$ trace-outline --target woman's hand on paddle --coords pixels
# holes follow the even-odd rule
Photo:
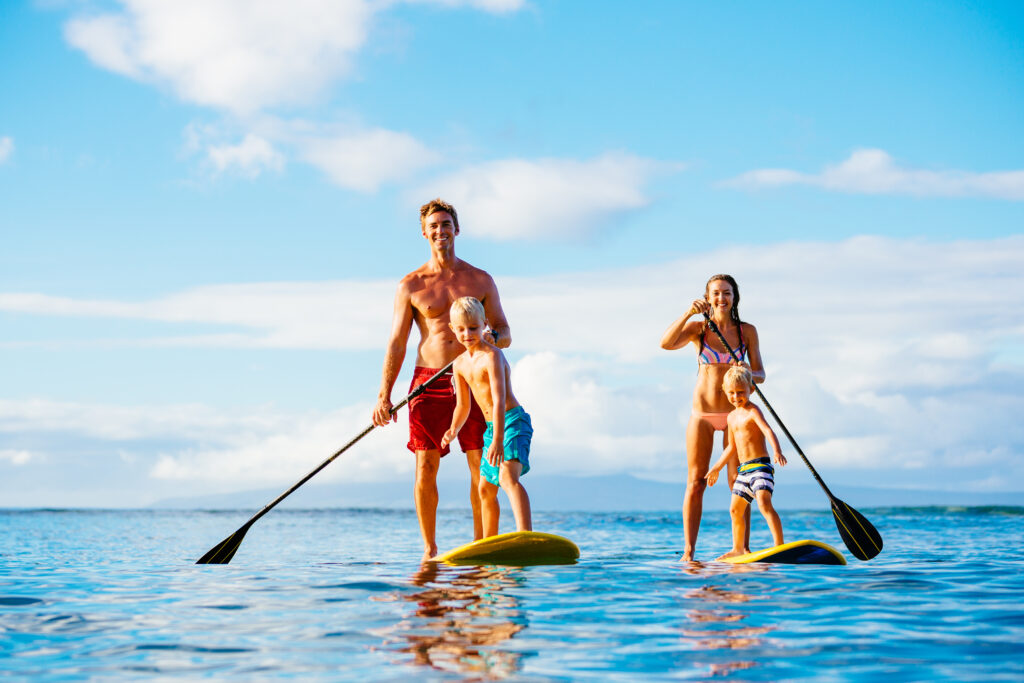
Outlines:
[[[711,314],[711,304],[706,300],[702,298],[693,301],[688,312],[688,317],[695,315]]]
[[[397,422],[397,412],[392,414],[393,405],[388,397],[380,396],[372,414],[372,421],[375,426],[384,426],[391,422]]]

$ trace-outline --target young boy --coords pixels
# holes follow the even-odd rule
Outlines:
[[[485,315],[481,302],[472,297],[463,297],[456,300],[450,308],[450,325],[458,340],[466,349],[454,362],[453,373],[456,403],[450,428],[440,441],[442,449],[456,437],[466,421],[470,406],[470,391],[482,410],[486,421],[479,485],[484,538],[498,533],[499,509],[497,494],[499,482],[509,498],[518,531],[532,531],[531,507],[527,493],[519,478],[530,470],[528,456],[533,431],[530,418],[513,395],[510,383],[510,367],[500,349],[484,339]]]
[[[735,407],[727,416],[728,447],[706,476],[708,486],[714,485],[722,468],[732,459],[738,458],[738,471],[732,490],[733,496],[730,510],[734,548],[717,559],[723,559],[749,553],[749,548],[745,547],[746,528],[745,513],[752,499],[756,497],[758,506],[768,523],[775,545],[784,544],[781,521],[772,504],[772,493],[774,486],[773,470],[766,446],[766,438],[771,441],[775,463],[783,467],[787,462],[781,451],[779,441],[758,407],[749,402],[753,378],[749,369],[742,366],[733,366],[726,372],[723,382],[723,389],[729,401]]]

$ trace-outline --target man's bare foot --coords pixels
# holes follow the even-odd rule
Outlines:
[[[693,551],[684,551],[681,558],[680,557],[680,562],[693,562]]]
[[[744,555],[749,553],[744,549],[733,549],[715,559],[718,561],[723,560],[729,558],[736,557]]]
[[[437,547],[433,545],[433,547],[425,549],[424,554],[421,561],[428,561],[433,559],[437,554]]]

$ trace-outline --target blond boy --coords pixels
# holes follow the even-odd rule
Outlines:
[[[775,545],[784,544],[781,521],[772,504],[772,494],[774,487],[774,470],[767,452],[766,439],[771,441],[775,463],[784,467],[786,459],[781,452],[779,441],[758,407],[749,401],[752,388],[752,377],[749,368],[734,365],[725,374],[722,387],[729,401],[734,407],[727,417],[728,445],[721,457],[706,475],[707,486],[714,486],[721,470],[732,460],[738,460],[738,471],[732,490],[733,496],[730,508],[734,548],[717,559],[722,559],[749,553],[744,541],[748,534],[746,513],[752,499],[756,498],[758,505],[768,524]]]
[[[442,448],[454,439],[468,419],[470,404],[470,392],[482,410],[487,424],[484,436],[484,450],[481,458],[479,488],[484,537],[497,535],[500,512],[497,497],[499,483],[509,498],[518,531],[532,531],[531,507],[527,493],[519,478],[529,471],[529,449],[533,431],[530,418],[513,395],[510,382],[510,367],[500,349],[485,339],[486,323],[484,309],[480,301],[472,297],[463,297],[456,300],[450,308],[450,327],[466,350],[455,359],[453,371],[455,382],[456,404],[450,429],[442,437]]]

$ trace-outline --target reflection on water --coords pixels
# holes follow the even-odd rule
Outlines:
[[[412,611],[386,634],[388,642],[397,644],[397,651],[411,655],[414,664],[442,671],[472,674],[482,678],[503,678],[517,673],[521,668],[522,653],[507,651],[493,647],[511,638],[526,627],[526,620],[517,600],[506,590],[522,583],[522,573],[518,568],[479,567],[454,568],[426,562],[411,578],[410,582],[421,590],[396,596],[415,605]]]
[[[695,641],[696,648],[702,650],[749,650],[764,646],[763,636],[774,629],[767,626],[750,627],[743,624],[750,614],[735,607],[766,597],[753,595],[733,588],[728,588],[712,583],[705,583],[693,589],[685,591],[683,595],[697,606],[686,612],[691,624],[681,629],[682,635]],[[693,563],[688,567],[681,567],[685,573],[710,579],[731,575],[767,571],[768,566],[755,564],[706,567],[698,563]],[[756,661],[747,659],[737,659],[732,661],[714,663],[711,667],[712,675],[725,675],[731,672],[756,667]]]

